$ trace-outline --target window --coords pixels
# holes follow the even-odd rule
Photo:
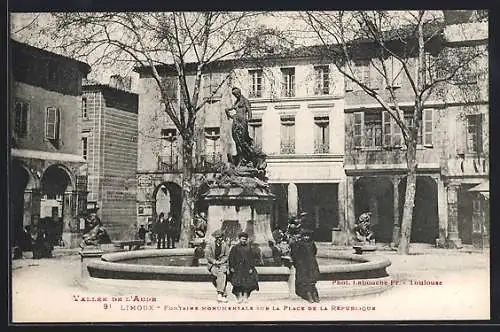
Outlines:
[[[82,118],[87,118],[88,114],[87,113],[87,97],[82,97],[82,114],[81,112]]]
[[[82,155],[83,159],[87,160],[88,154],[88,138],[86,137],[82,137],[81,142],[82,140]]]
[[[45,131],[45,135],[46,139],[53,140],[58,140],[59,138],[60,113],[58,108],[53,107],[48,107],[46,110]]]
[[[417,144],[420,145],[422,144],[422,122],[420,121],[415,122],[413,118],[413,112],[412,111],[408,112],[404,112],[404,116],[405,124],[410,128],[414,128],[417,124],[418,126],[417,139]]]
[[[19,138],[26,138],[28,131],[28,126],[29,112],[30,106],[28,103],[20,101],[16,101],[15,105],[14,124],[14,134]]]
[[[162,171],[167,172],[176,171],[178,167],[177,160],[177,132],[175,128],[165,128],[160,130],[160,136],[162,140],[162,145],[161,147],[163,152],[158,158],[158,169]]]
[[[366,112],[364,116],[365,143],[365,147],[378,147],[382,145],[382,117],[380,112]]]
[[[178,99],[178,81],[177,77],[169,76],[171,77],[164,77],[162,81],[166,93],[166,97],[171,101],[177,101]]]
[[[470,153],[482,153],[482,118],[481,114],[477,114],[473,115],[467,115],[467,130],[466,134],[467,146],[467,151]]]
[[[262,119],[251,119],[249,122],[249,133],[253,140],[255,147],[262,149]]]
[[[281,131],[280,135],[281,139],[280,150],[282,154],[295,154],[295,116],[281,116]]]
[[[420,130],[419,134],[421,137],[421,143],[425,146],[432,146],[433,144],[433,117],[434,111],[431,109],[426,109],[424,110],[423,111],[423,119],[422,126],[420,126]]]
[[[314,67],[315,73],[315,92],[314,90],[315,95],[326,95],[330,93],[329,84],[329,67],[327,66],[316,66]]]
[[[363,113],[361,112],[357,112],[355,113],[354,114],[354,118],[353,139],[354,145],[357,149],[362,147],[363,131]]]
[[[295,68],[283,68],[281,69],[282,77],[282,81],[281,96],[284,97],[294,97],[295,95]]]
[[[354,78],[355,78],[361,83],[369,87],[370,87],[370,60],[365,60],[359,62],[355,64],[354,71]],[[360,89],[362,88],[358,86],[359,90]]]
[[[388,60],[387,69],[388,73],[387,73],[390,84],[392,88],[401,87],[401,83],[404,73],[403,69],[402,64],[398,59],[394,57],[390,57]]]
[[[209,128],[205,128],[205,152],[204,161],[212,165],[222,160],[221,159],[221,152],[220,131],[220,127],[211,127]]]
[[[329,153],[329,116],[319,116],[314,118],[315,128],[315,136],[314,149],[314,153]]]
[[[222,73],[208,73],[203,75],[203,94],[205,98],[216,99],[220,99],[222,96],[222,87],[224,78]]]
[[[250,90],[249,97],[255,98],[259,98],[263,96],[263,71],[261,70],[249,70],[250,84]]]

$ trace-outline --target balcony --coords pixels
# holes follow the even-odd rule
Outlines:
[[[218,153],[212,153],[208,154],[202,154],[196,157],[195,170],[197,172],[204,173],[208,173],[217,172],[222,164],[223,163],[222,154]]]
[[[168,173],[174,173],[179,172],[182,170],[181,169],[178,156],[158,156],[158,166],[157,164],[158,171]]]
[[[287,141],[283,142],[281,142],[280,147],[280,153],[283,154],[295,154],[295,142]]]
[[[316,141],[314,144],[314,153],[316,154],[320,154],[329,153],[329,143]]]

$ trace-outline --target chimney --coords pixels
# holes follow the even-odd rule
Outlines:
[[[128,91],[132,90],[131,89],[132,78],[129,76],[122,76],[117,74],[110,76],[110,80],[109,85],[117,89]]]
[[[444,17],[445,19],[446,25],[451,25],[465,23],[469,22],[474,12],[473,10],[443,10]]]

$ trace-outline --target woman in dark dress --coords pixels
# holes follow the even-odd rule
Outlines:
[[[297,240],[290,243],[291,256],[293,264],[296,269],[295,290],[297,295],[311,303],[316,302],[320,302],[318,292],[316,287],[316,283],[319,278],[319,267],[316,258],[317,248],[314,242],[309,235],[314,231],[306,229],[302,229]]]
[[[257,259],[255,252],[248,242],[248,233],[242,232],[238,234],[239,242],[231,248],[229,255],[229,259],[230,281],[233,286],[232,292],[236,297],[238,302],[247,302],[252,291],[259,290],[258,281],[258,275],[255,266]]]

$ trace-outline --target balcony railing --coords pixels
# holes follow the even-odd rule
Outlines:
[[[280,150],[281,154],[294,154],[295,152],[295,142],[291,142],[287,141],[285,142],[281,142],[280,146]]]
[[[212,153],[210,154],[202,154],[197,157],[195,167],[195,171],[197,172],[204,173],[217,172],[221,165],[223,161],[222,158],[222,154],[218,153]]]
[[[169,173],[174,173],[179,172],[182,170],[181,169],[178,156],[158,156],[158,171]]]
[[[314,153],[316,154],[329,153],[329,144],[324,142],[315,142],[314,147]]]

